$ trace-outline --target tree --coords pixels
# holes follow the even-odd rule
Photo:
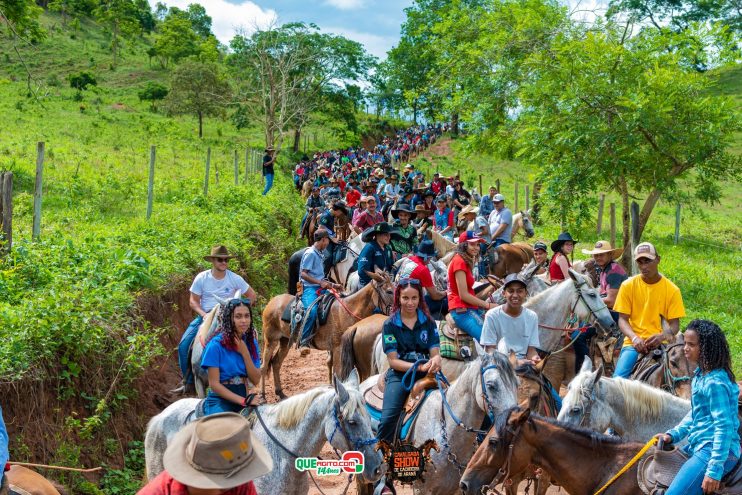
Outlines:
[[[194,32],[200,37],[205,39],[213,35],[211,31],[212,23],[212,18],[206,14],[205,8],[199,4],[189,4],[187,10],[187,14],[192,26]]]
[[[151,101],[151,110],[156,112],[156,102],[164,99],[168,95],[169,91],[164,85],[153,82],[148,82],[147,85],[138,92],[139,101]]]
[[[97,19],[105,28],[111,37],[111,47],[113,58],[112,66],[116,67],[121,48],[120,45],[123,39],[129,38],[140,31],[140,13],[134,1],[130,0],[100,0],[99,6],[94,12]]]
[[[38,17],[43,10],[30,1],[6,0],[0,0],[0,36],[4,35],[8,35],[12,38],[21,37],[27,37],[35,41],[43,38],[44,32],[38,22]]]
[[[342,37],[320,33],[316,26],[299,23],[291,23],[279,27],[273,26],[265,30],[258,30],[251,37],[237,36],[231,41],[232,55],[227,59],[239,84],[239,94],[240,104],[251,113],[250,120],[263,123],[266,146],[280,147],[285,135],[292,127],[295,131],[295,140],[312,112],[321,106],[323,92],[338,88],[338,84],[359,79],[365,75],[375,60],[364,51],[360,44]]]
[[[163,68],[167,67],[169,61],[177,62],[182,59],[198,53],[199,48],[198,44],[199,38],[193,30],[190,20],[179,15],[170,15],[161,23],[159,33],[156,37],[154,47],[157,55]]]
[[[668,29],[676,31],[686,31],[692,23],[717,22],[727,27],[738,35],[742,35],[742,0],[611,0],[607,16],[613,18],[623,14],[629,16],[632,21],[639,23],[649,23],[655,28],[661,30]]]
[[[90,73],[86,71],[79,72],[81,73],[73,74],[69,75],[69,81],[71,87],[80,91],[86,90],[90,86],[97,86],[97,81],[94,76]]]
[[[200,139],[203,135],[203,117],[213,115],[218,115],[223,112],[231,93],[230,87],[217,64],[197,61],[186,61],[175,69],[172,75],[170,92],[165,99],[165,103],[171,114],[194,114],[198,120],[198,133]]]

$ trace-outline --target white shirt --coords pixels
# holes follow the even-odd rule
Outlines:
[[[488,311],[485,316],[480,342],[482,346],[496,346],[498,352],[509,356],[510,351],[514,351],[519,359],[525,358],[529,347],[539,347],[538,317],[535,312],[527,308],[522,308],[521,314],[517,317],[513,317],[504,312],[503,306],[499,306]]]
[[[225,275],[221,280],[215,279],[210,269],[197,274],[190,288],[191,292],[201,297],[201,308],[208,313],[219,302],[218,299],[225,300],[233,298],[235,293],[239,291],[239,297],[246,293],[249,289],[249,284],[240,276],[227,269]]]

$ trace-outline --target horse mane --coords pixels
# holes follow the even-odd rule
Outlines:
[[[560,291],[566,292],[567,290],[574,289],[574,282],[571,278],[567,278],[566,280],[560,283],[553,285],[549,287],[543,291],[531,297],[529,297],[524,306],[529,308],[532,306],[537,305],[543,302],[542,300],[551,297],[552,293],[556,294]]]
[[[456,381],[465,381],[460,379],[469,374],[476,374],[478,380],[482,360],[489,359],[493,360],[496,367],[502,374],[504,380],[507,387],[514,389],[517,389],[518,385],[518,379],[514,370],[507,357],[503,354],[495,350],[493,353],[487,353],[479,358],[468,363],[461,375]]]
[[[670,399],[683,400],[650,385],[636,380],[628,380],[621,378],[610,378],[612,379],[604,381],[608,384],[613,384],[624,399],[625,409],[627,417],[636,417],[644,421],[656,420],[665,414],[666,402]]]
[[[272,413],[277,415],[277,426],[283,429],[291,429],[297,426],[306,415],[306,413],[319,396],[330,393],[335,394],[335,390],[331,387],[327,386],[320,386],[298,395],[293,396],[278,403],[266,407],[268,413]],[[345,417],[350,417],[359,411],[367,414],[363,406],[362,395],[358,391],[351,388],[346,388],[350,399],[343,405],[340,412]],[[322,403],[329,407],[335,401],[329,400],[323,400]]]

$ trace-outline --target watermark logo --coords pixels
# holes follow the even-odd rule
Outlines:
[[[350,451],[343,453],[342,458],[337,460],[325,459],[319,459],[316,457],[302,457],[295,459],[295,468],[301,472],[312,470],[319,476],[339,475],[344,473],[353,474],[362,473],[364,468],[364,457],[363,453],[356,451]]]

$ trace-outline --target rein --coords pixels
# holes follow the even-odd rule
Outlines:
[[[658,439],[655,437],[649,440],[635,456],[611,478],[599,489],[592,495],[598,495],[605,491],[608,487],[624,474],[635,464],[636,464],[647,451],[657,443]]]
[[[349,314],[357,320],[359,321],[363,319],[354,313],[345,303],[342,296],[334,288],[330,288],[326,290],[328,290],[338,302],[345,310]]]

